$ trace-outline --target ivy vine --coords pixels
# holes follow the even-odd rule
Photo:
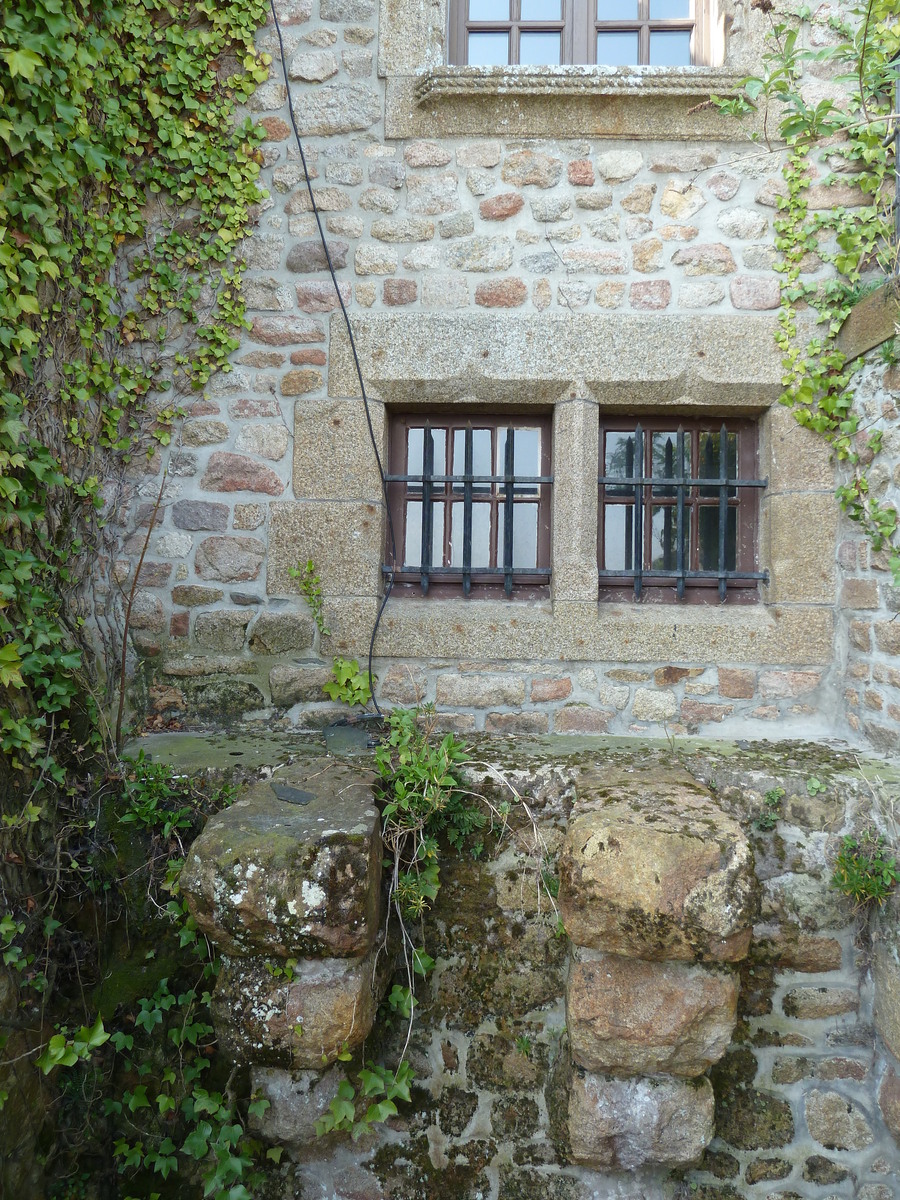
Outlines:
[[[106,697],[94,691],[79,613],[88,572],[104,560],[103,525],[128,501],[128,464],[138,453],[150,456],[150,469],[161,470],[159,447],[168,444],[180,408],[177,396],[203,385],[236,348],[245,313],[240,299],[241,243],[261,194],[258,188],[260,131],[248,120],[236,121],[237,108],[268,75],[268,59],[254,49],[254,35],[265,15],[265,0],[9,0],[0,32],[0,529],[0,749],[8,771],[26,773],[38,793],[50,782],[65,787],[67,762],[79,760],[87,743],[99,748]],[[8,824],[30,820],[21,812],[5,815]]]
[[[778,134],[788,148],[782,171],[786,187],[779,199],[775,225],[781,283],[778,341],[784,364],[782,403],[789,407],[800,424],[826,437],[837,459],[849,467],[849,478],[836,492],[843,511],[865,532],[875,551],[885,551],[895,585],[900,583],[900,533],[896,508],[876,495],[870,483],[870,466],[881,452],[883,431],[862,428],[854,399],[855,381],[865,362],[849,359],[837,344],[837,335],[852,306],[872,283],[897,277],[900,261],[893,214],[894,153],[892,103],[900,50],[900,21],[894,0],[871,0],[865,5],[832,11],[828,21],[830,45],[812,49],[802,38],[814,13],[804,5],[790,20],[772,21],[762,74],[745,79],[738,97],[714,100],[721,111],[740,117],[759,112],[777,119]],[[837,97],[815,100],[803,91],[803,68],[811,64],[826,66],[835,80]],[[860,203],[812,207],[808,200],[813,180],[819,185],[856,188]],[[824,283],[803,278],[811,255],[832,265],[835,276]],[[816,333],[807,340],[797,314],[807,306],[816,313]],[[771,13],[771,0],[759,0],[755,6]],[[823,164],[829,168],[827,176],[817,177]]]

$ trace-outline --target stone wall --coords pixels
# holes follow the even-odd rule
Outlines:
[[[420,987],[409,1057],[417,1077],[411,1100],[386,1126],[352,1142],[345,1134],[316,1139],[313,1124],[363,1059],[396,1061],[406,1039],[405,1023],[369,1002],[390,987],[390,967],[372,972],[368,923],[363,893],[378,888],[362,844],[378,832],[368,823],[365,773],[356,796],[328,826],[328,848],[300,832],[293,876],[274,870],[284,820],[316,829],[318,806],[348,787],[347,768],[303,758],[250,791],[195,844],[185,869],[184,889],[200,922],[231,954],[214,1002],[218,1035],[272,1106],[257,1125],[262,1138],[285,1145],[287,1156],[270,1187],[304,1199],[572,1200],[784,1197],[895,1200],[900,1193],[900,1117],[897,911],[868,923],[830,887],[831,863],[841,835],[872,819],[873,794],[888,798],[898,787],[893,775],[877,781],[873,764],[803,746],[709,750],[678,743],[664,752],[636,742],[586,751],[561,740],[535,752],[509,741],[480,744],[469,783],[492,800],[508,794],[496,778],[501,771],[527,802],[536,826],[515,809],[510,827],[480,862],[466,856],[443,860],[441,892],[422,934],[437,966]],[[335,910],[345,897],[350,928],[365,931],[357,946],[334,946],[323,895]],[[558,877],[560,926],[537,879]],[[332,869],[349,835],[357,868],[345,873]],[[776,821],[757,824],[775,787],[783,789]],[[335,1060],[343,1043],[356,1048],[351,1064]],[[256,848],[238,831],[253,828]],[[265,931],[280,927],[277,947]],[[280,974],[289,953],[298,961]],[[234,879],[236,861],[248,882]],[[207,899],[220,897],[214,917]]]
[[[849,726],[881,749],[893,752],[900,744],[900,674],[895,663],[900,649],[900,593],[893,585],[886,551],[876,552],[850,521],[843,521],[838,554],[840,580],[841,644],[844,649],[844,698]],[[860,452],[867,470],[872,495],[882,502],[897,504],[900,494],[900,475],[895,465],[900,451],[900,426],[896,402],[900,389],[900,370],[876,349],[868,355],[857,392],[857,406],[861,417]],[[875,462],[866,447],[867,437],[876,430],[883,433],[883,451]]]
[[[722,67],[631,73],[547,67],[524,73],[441,67],[445,9],[410,0],[377,8],[373,0],[281,0],[292,101],[369,393],[375,437],[383,452],[389,412],[422,404],[531,408],[553,416],[552,586],[545,601],[393,599],[387,607],[374,650],[384,702],[434,701],[457,728],[563,732],[700,730],[723,735],[823,734],[841,730],[841,653],[835,651],[837,600],[835,480],[824,446],[777,407],[782,365],[773,338],[778,292],[773,222],[781,189],[779,154],[748,146],[735,124],[698,104],[711,88],[726,90],[758,59],[765,19],[761,11],[729,10],[730,40]],[[113,573],[126,586],[146,544],[129,630],[135,706],[155,721],[226,721],[255,713],[297,724],[318,720],[332,655],[364,656],[377,612],[384,547],[382,494],[346,332],[321,248],[291,127],[272,25],[259,38],[274,57],[270,78],[251,99],[251,114],[265,129],[263,182],[270,189],[245,250],[249,328],[229,374],[216,375],[200,399],[189,398],[174,449],[133,479],[136,502]],[[755,417],[760,427],[759,473],[770,480],[760,508],[759,560],[770,576],[756,605],[597,604],[597,425],[603,411],[647,411]],[[290,570],[311,557],[321,575],[329,637],[318,635]],[[862,200],[848,188],[815,183],[810,206]],[[147,534],[161,469],[168,471],[160,508]],[[804,278],[824,278],[828,268],[811,252]],[[811,97],[832,84],[811,74],[804,86]],[[823,182],[833,163],[814,166]]]

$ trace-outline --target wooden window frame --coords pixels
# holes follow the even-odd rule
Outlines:
[[[649,14],[650,0],[637,0],[638,14],[635,20],[604,21],[596,19],[596,0],[561,0],[561,20],[521,22],[521,0],[510,0],[510,17],[507,21],[468,22],[468,0],[451,0],[448,45],[449,63],[459,65],[467,65],[467,36],[469,32],[509,33],[509,66],[519,66],[519,38],[521,32],[561,32],[561,65],[606,65],[597,61],[597,32],[638,32],[639,43],[639,66],[649,65],[649,40],[651,32],[691,30],[691,66],[710,65],[712,22],[714,0],[692,0],[690,18],[667,20],[651,20]]]
[[[643,416],[639,418],[609,416],[600,423],[600,473],[597,538],[600,600],[705,603],[729,602],[748,603],[759,601],[759,582],[767,582],[768,575],[757,568],[760,497],[767,480],[758,478],[758,422],[751,420]],[[735,563],[727,578],[714,573],[712,578],[691,578],[689,572],[699,570],[699,516],[701,508],[719,509],[720,496],[700,495],[704,488],[685,486],[684,508],[689,524],[686,530],[690,559],[680,580],[675,573],[649,576],[651,557],[651,516],[653,507],[675,508],[677,487],[663,496],[648,480],[652,477],[652,434],[676,433],[683,429],[685,443],[690,443],[688,479],[697,478],[700,434],[721,432],[737,434],[737,474],[734,478],[734,496],[727,495],[726,507],[736,511]],[[608,497],[604,481],[606,438],[607,433],[633,433],[640,426],[643,436],[643,464],[640,476],[645,482],[632,500],[622,496],[621,491]],[[606,509],[622,506],[636,510],[639,493],[643,550],[641,570],[605,571]],[[712,479],[705,491],[712,491]]]
[[[549,415],[517,412],[444,412],[432,410],[389,414],[387,490],[397,561],[392,564],[390,536],[386,547],[384,573],[394,572],[394,592],[401,595],[513,597],[517,599],[542,599],[548,597],[551,571],[550,534],[552,474],[552,422]],[[425,482],[424,469],[419,487],[414,491],[408,478],[408,430],[427,427],[448,431],[448,446],[452,448],[454,431],[462,429],[537,428],[540,432],[540,477],[512,477],[527,480],[538,478],[536,567],[532,569],[515,568],[501,561],[506,495],[499,475],[491,486],[490,500],[474,500],[490,506],[490,569],[437,567],[404,567],[407,501],[421,501]],[[445,507],[443,557],[449,561],[451,523],[449,517],[450,504],[473,503],[470,488],[466,497],[465,468],[458,473],[455,462],[444,464],[448,476],[432,484],[431,499]],[[534,504],[533,500],[516,500],[513,490],[513,518],[517,504]]]

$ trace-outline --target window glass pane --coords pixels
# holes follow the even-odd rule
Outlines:
[[[469,0],[468,13],[469,22],[505,22],[510,20],[510,11],[509,0]]]
[[[529,569],[537,566],[537,522],[538,506],[532,502],[524,504],[516,504],[514,513],[513,536],[513,557],[512,564],[514,568]]]
[[[546,32],[534,33],[521,31],[519,41],[519,63],[523,65],[558,65],[561,60],[561,37],[559,33]]]
[[[632,566],[633,532],[633,508],[629,505],[605,505],[603,510],[604,532],[604,557],[603,568],[607,570],[630,570]]]
[[[417,569],[421,566],[422,512],[422,505],[420,501],[411,501],[406,504],[406,525],[403,561],[405,568]],[[433,516],[431,565],[438,566],[443,565],[443,539],[444,505],[438,501],[432,505]]]
[[[474,429],[473,434],[473,475],[488,476],[492,474],[492,431],[488,429]],[[474,495],[483,494],[490,494],[493,485],[488,484],[474,485],[473,491]]]
[[[654,476],[666,479],[675,479],[679,474],[677,455],[677,434],[673,431],[652,434],[652,472]],[[689,436],[684,439],[681,469],[681,476],[689,477],[688,457],[690,446]],[[664,485],[654,485],[653,494],[659,496],[676,496],[677,487]]]
[[[710,505],[700,507],[699,514],[700,570],[718,570],[719,518],[719,506]],[[725,558],[725,570],[736,570],[736,542],[737,508],[728,507],[726,517]]]
[[[467,61],[468,65],[507,65],[509,61],[509,33],[469,33]]]
[[[651,21],[660,20],[690,19],[690,0],[650,0],[649,9],[649,16]]]
[[[623,432],[611,432],[606,434],[604,474],[609,477],[626,479],[635,476],[635,438],[633,433]],[[633,487],[606,484],[607,495],[628,495],[632,493]]]
[[[421,559],[421,527],[422,505],[420,501],[406,503],[406,531],[403,560],[404,567],[419,567]]]
[[[597,0],[597,21],[634,21],[638,19],[638,0]]]
[[[691,35],[690,31],[650,31],[650,38],[649,61],[650,65],[669,66],[687,66],[691,64],[691,52],[690,47]]]
[[[677,511],[675,505],[653,506],[652,510],[650,564],[652,570],[669,570],[673,572],[677,569]],[[689,513],[686,511],[684,525],[685,553],[684,565],[686,569],[690,566],[689,553]]]
[[[472,449],[473,455],[472,476],[491,475],[491,430],[475,429],[472,432]],[[455,429],[453,433],[453,455],[452,474],[461,479],[465,472],[465,447],[466,429]],[[473,495],[490,493],[491,484],[475,484],[473,488]],[[453,484],[453,492],[463,492],[463,483],[458,481]]]
[[[411,475],[421,475],[423,460],[423,448],[424,430],[413,428],[407,431],[407,457],[406,474]],[[421,491],[421,483],[409,483],[409,491]]]
[[[536,429],[516,428],[514,434],[514,472],[517,477],[539,476],[540,472],[540,431]],[[500,430],[498,434],[498,474],[504,470],[505,439],[503,435],[504,431]],[[515,487],[515,495],[537,495],[540,484],[527,484]]]
[[[477,503],[472,505],[472,537],[471,564],[473,568],[490,566],[490,535],[491,505],[486,503]],[[464,511],[465,505],[461,502],[454,502],[451,506],[450,566],[462,569],[463,565],[464,535]]]
[[[525,22],[532,21],[555,21],[561,19],[561,0],[521,0],[521,21]]]
[[[622,66],[638,64],[638,33],[634,32],[599,32],[597,36],[597,65]]]
[[[424,456],[424,428],[410,428],[407,433],[407,463],[406,474],[411,475],[422,475]],[[439,427],[430,429],[433,448],[433,474],[437,476],[445,474],[445,454],[447,430]],[[410,483],[409,488],[417,491],[421,489],[421,484]],[[443,484],[437,486],[443,489]]]
[[[699,434],[699,450],[698,479],[718,479],[720,472],[720,433],[704,432]],[[737,478],[737,433],[726,434],[727,443],[726,473],[728,478]],[[701,497],[718,496],[719,488],[708,486],[699,489]],[[730,486],[727,490],[727,495],[736,496],[736,488]]]

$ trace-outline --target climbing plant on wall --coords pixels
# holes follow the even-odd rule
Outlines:
[[[102,548],[101,526],[127,495],[129,463],[143,455],[159,470],[157,449],[169,440],[180,394],[204,383],[235,347],[244,315],[240,297],[240,244],[258,198],[259,130],[237,118],[237,107],[268,74],[267,60],[254,49],[253,37],[265,14],[265,0],[9,0],[0,32],[0,528],[0,749],[11,772],[25,771],[36,784],[65,782],[66,763],[59,735],[65,733],[70,755],[86,740],[99,740],[98,717],[80,637],[78,597],[87,563],[96,570]],[[35,805],[6,817],[8,823],[35,820]]]
[[[782,403],[790,407],[799,423],[823,435],[850,470],[837,495],[843,509],[865,531],[876,551],[885,550],[895,582],[900,581],[900,540],[896,508],[878,498],[870,485],[870,465],[881,450],[881,431],[863,429],[854,402],[854,380],[863,362],[850,362],[835,342],[842,323],[870,281],[897,276],[900,261],[892,209],[894,194],[894,147],[891,113],[900,44],[900,21],[894,0],[870,0],[865,6],[830,8],[826,27],[818,26],[817,48],[810,47],[811,9],[802,6],[790,19],[776,19],[771,0],[759,0],[754,6],[770,14],[771,25],[762,74],[746,79],[739,97],[715,101],[721,110],[740,117],[763,111],[787,147],[782,170],[785,187],[777,202],[776,245],[780,252],[781,298],[778,339],[784,366]],[[825,282],[803,278],[806,270],[820,259],[832,264],[834,276]],[[806,307],[814,311],[817,325],[811,338],[798,316]],[[834,81],[825,98],[811,68]],[[816,204],[809,203],[812,185],[817,187]]]

